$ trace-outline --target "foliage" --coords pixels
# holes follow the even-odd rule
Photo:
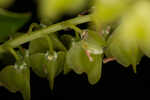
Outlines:
[[[102,63],[108,62],[103,59],[109,60],[110,59],[116,60],[119,63],[125,67],[132,66],[135,73],[136,73],[136,65],[140,63],[140,61],[144,55],[150,57],[150,39],[149,41],[150,33],[150,12],[150,0],[37,0],[37,6],[38,8],[37,13],[39,22],[31,24],[28,31],[24,32],[20,32],[20,29],[24,26],[29,27],[26,23],[30,21],[32,14],[26,13],[20,13],[12,12],[7,9],[16,0],[0,0],[0,62],[5,61],[6,63],[0,65],[6,66],[0,72],[0,85],[8,89],[9,91],[14,92],[20,91],[22,93],[24,100],[30,100],[30,69],[37,75],[42,78],[45,78],[49,80],[49,86],[51,90],[53,90],[55,77],[56,77],[61,73],[68,74],[71,70],[78,74],[86,74],[90,84],[94,85],[100,80],[102,72]],[[77,16],[77,17],[59,22],[63,15],[72,16]],[[76,25],[82,24],[86,23],[87,27],[82,29]],[[8,60],[5,55],[11,55]],[[63,30],[63,34],[59,34],[62,32],[59,30]],[[27,45],[24,48],[23,44]]]

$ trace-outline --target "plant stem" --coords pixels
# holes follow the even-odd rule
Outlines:
[[[5,52],[5,49],[2,47],[5,45],[7,45],[13,48],[17,47],[18,46],[33,40],[44,36],[55,32],[58,31],[68,28],[68,23],[71,24],[76,25],[84,23],[91,21],[91,19],[90,15],[84,15],[86,16],[82,16],[78,17],[68,20],[55,24],[51,25],[50,26],[37,31],[32,32],[29,34],[24,34],[12,40],[10,40],[1,45],[0,46],[0,53]]]
[[[76,26],[74,25],[70,25],[69,27],[75,31],[80,34],[82,34],[82,30]]]
[[[50,54],[54,54],[53,45],[51,39],[47,34],[45,37],[48,43],[49,47],[49,52]]]
[[[16,52],[13,48],[8,47],[8,49],[15,58],[17,62],[18,61],[20,60],[20,59]]]
[[[74,25],[69,25],[69,28],[73,29],[75,32],[76,38],[79,39],[80,37],[78,36],[82,34],[82,30],[76,26]]]
[[[33,30],[33,28],[39,28],[41,26],[36,23],[32,23],[29,27],[29,29],[27,33],[29,33],[30,34]]]

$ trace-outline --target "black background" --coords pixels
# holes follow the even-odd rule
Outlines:
[[[50,91],[49,87],[48,82],[46,79],[42,79],[37,76],[31,71],[31,100],[44,100],[65,99],[69,100],[76,99],[74,100],[81,99],[90,98],[94,100],[97,98],[100,99],[104,97],[105,98],[118,98],[122,99],[126,97],[128,97],[129,100],[131,96],[134,97],[142,97],[143,100],[145,96],[146,98],[150,92],[150,61],[147,57],[143,57],[142,61],[141,62],[137,67],[137,74],[133,74],[132,68],[125,68],[116,62],[114,61],[103,65],[103,68],[101,80],[95,85],[93,86],[89,84],[86,75],[78,75],[73,72],[72,72],[67,75],[60,74],[55,80],[55,84],[54,91]],[[36,3],[32,0],[17,0],[17,1],[9,10],[16,12],[32,12],[33,16],[29,24],[30,25],[32,21],[33,22],[37,22],[38,20],[36,16]],[[6,89],[4,87],[0,87],[0,100],[23,100],[21,95],[18,91],[16,94],[12,93],[11,93]],[[29,27],[25,27],[23,29],[25,30]]]

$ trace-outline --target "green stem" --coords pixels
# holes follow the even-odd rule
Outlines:
[[[79,34],[80,36],[83,32],[81,29],[74,25],[69,25],[69,28],[73,29],[75,32],[76,38],[79,39]]]
[[[29,28],[28,32],[26,33],[31,33],[33,30],[33,28],[39,28],[41,26],[36,23],[32,23]]]
[[[92,21],[91,20],[91,19],[90,15],[84,15],[86,16],[82,16],[78,17],[65,21],[58,23],[42,29],[37,31],[32,32],[29,34],[25,34],[12,40],[10,40],[1,45],[0,46],[0,53],[5,52],[5,49],[3,47],[4,45],[8,45],[13,48],[17,47],[18,46],[33,40],[44,36],[55,32],[58,31],[68,28],[67,26],[68,22],[70,24],[76,25],[88,22]]]
[[[53,45],[51,40],[49,36],[47,34],[45,37],[47,41],[49,46],[49,50],[50,54],[54,54]]]
[[[81,34],[82,34],[82,30],[76,26],[74,25],[70,25],[69,27],[71,28],[75,31]]]
[[[16,52],[13,48],[9,47],[8,49],[13,56],[15,57],[16,61],[20,61],[20,59]]]

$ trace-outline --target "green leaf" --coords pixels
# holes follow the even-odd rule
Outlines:
[[[34,40],[30,42],[29,49],[30,54],[40,53],[44,53],[48,50],[49,50],[48,42],[47,41],[44,37],[40,38]],[[65,51],[66,49],[59,39],[57,37],[55,34],[51,34],[49,37],[51,38],[53,42],[52,41],[55,50],[60,50]]]
[[[31,14],[20,14],[14,13],[1,9],[0,10],[0,42],[1,42],[5,39],[14,34],[28,21],[29,21],[30,15]]]
[[[89,53],[88,50],[82,48],[82,43],[80,42],[76,42],[78,43],[73,43],[72,48],[68,51],[66,60],[68,65],[70,65],[68,66],[72,68],[70,69],[73,69],[76,73],[80,74],[85,73],[88,75],[88,79],[90,83],[90,84],[94,84],[97,83],[101,76],[102,62],[102,55],[100,54]],[[87,53],[88,51],[89,55]]]
[[[47,67],[47,62],[46,55],[43,53],[36,53],[38,54],[34,54],[30,56],[30,65],[33,71],[34,72],[39,76],[43,78],[46,78],[47,76],[47,69],[46,65]]]
[[[30,72],[28,68],[26,66],[24,62],[22,65],[17,65],[13,66],[13,65],[5,67],[0,73],[0,83],[9,90],[9,91],[14,92],[20,91],[22,94],[24,98],[24,100],[30,100]]]

